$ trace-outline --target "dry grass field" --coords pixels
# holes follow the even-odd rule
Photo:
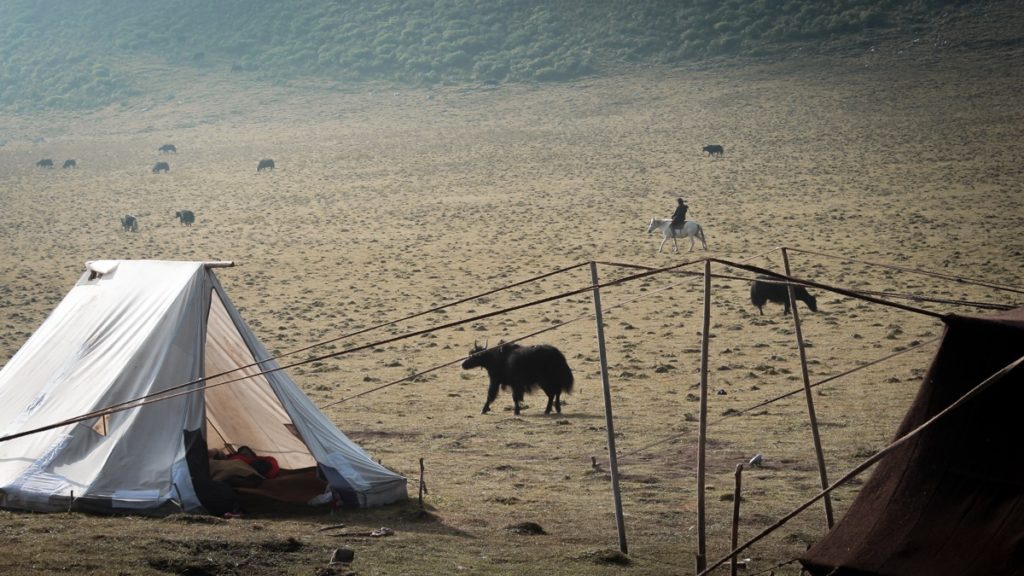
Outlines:
[[[619,76],[561,85],[423,89],[246,85],[212,74],[192,78],[162,101],[81,115],[0,116],[0,278],[0,365],[10,358],[79,277],[86,259],[235,260],[236,267],[218,271],[225,288],[268,349],[281,354],[331,339],[334,343],[281,360],[290,363],[457,321],[589,286],[587,266],[350,338],[347,334],[593,259],[605,281],[638,272],[612,263],[658,267],[695,261],[681,270],[700,272],[704,255],[781,270],[780,246],[790,246],[793,275],[831,285],[952,300],[1024,304],[1020,295],[868,264],[883,263],[1018,286],[1024,284],[1024,118],[1021,49],[937,47],[927,40],[881,42],[874,49],[774,62],[624,71]],[[0,573],[19,574],[494,574],[693,574],[696,548],[696,448],[703,296],[700,277],[661,274],[602,289],[629,563],[619,564],[592,296],[584,293],[289,369],[289,373],[339,427],[386,465],[410,477],[411,504],[370,511],[268,511],[233,520],[178,515],[162,519],[0,512]],[[816,493],[819,484],[803,394],[730,416],[802,385],[792,321],[771,303],[762,317],[749,302],[749,273],[715,264],[714,272],[738,277],[712,281],[707,500],[710,561],[728,552],[734,467],[761,452],[765,466],[745,471],[740,533],[744,540]],[[920,349],[823,385],[813,393],[830,477],[836,478],[889,442],[942,334],[941,321],[817,290],[819,312],[800,309],[812,382],[923,343]],[[576,388],[560,416],[543,414],[543,396],[529,396],[523,416],[513,417],[507,392],[482,416],[487,375],[455,364],[385,387],[394,381],[464,357],[474,343],[518,338],[545,328],[556,328],[525,341],[560,346],[576,374]],[[823,508],[815,506],[748,550],[746,574],[759,574],[794,558],[825,532]],[[657,253],[659,238],[645,234],[651,216],[668,217],[680,195],[707,233],[709,252]],[[318,528],[340,522],[355,532],[391,526],[390,538],[343,537]],[[425,460],[429,517],[418,517],[415,499],[420,457]],[[351,567],[327,567],[332,550],[343,545],[356,550]],[[974,313],[978,309],[946,303],[909,302],[932,311]],[[837,516],[849,506],[858,481],[834,494]],[[139,215],[139,233],[123,233],[117,218],[126,212]],[[519,535],[507,528],[526,521],[539,523],[545,534]],[[196,226],[184,228],[172,216],[183,208],[197,212]],[[725,145],[725,156],[709,159],[700,149],[711,142]],[[256,173],[260,158],[274,158],[276,171]],[[138,72],[158,84],[164,71],[154,66]],[[150,173],[158,159],[171,163],[168,174]],[[35,168],[42,157],[54,158],[57,170]],[[157,154],[165,142],[177,145],[177,155]],[[78,160],[76,171],[58,168],[66,157]],[[790,563],[775,573],[798,574]]]

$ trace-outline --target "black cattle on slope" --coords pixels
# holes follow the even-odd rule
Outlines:
[[[790,304],[787,286],[782,280],[777,280],[767,276],[758,276],[751,287],[750,299],[763,316],[763,307],[768,301],[784,304],[784,314],[788,315],[790,311]],[[804,286],[794,286],[794,296],[795,300],[804,302],[811,311],[817,312],[816,298],[809,293]]]
[[[66,160],[65,160],[62,166],[63,169],[72,169],[77,168],[77,164],[76,160],[72,159],[68,159]]]
[[[258,164],[257,171],[260,172],[264,170],[274,170],[275,166],[274,160],[270,159],[262,159]]]
[[[168,172],[170,168],[168,162],[157,162],[154,166],[152,170],[153,173]]]
[[[722,156],[724,153],[724,147],[721,145],[714,145],[710,145],[704,146],[703,151],[710,156]]]
[[[572,372],[563,354],[555,347],[548,345],[523,346],[513,343],[499,343],[496,347],[488,348],[474,345],[469,357],[462,364],[463,369],[482,367],[487,370],[490,381],[487,398],[481,413],[485,414],[490,411],[490,405],[496,398],[499,388],[511,388],[514,402],[514,414],[519,415],[524,395],[539,387],[549,396],[545,414],[550,414],[553,404],[557,413],[561,413],[561,404],[560,397],[562,393],[571,393],[574,381]]]
[[[177,151],[176,146],[172,144],[166,144],[161,146],[158,150],[161,153],[176,153]]]
[[[46,169],[52,169],[54,166],[53,159],[46,158],[38,161],[36,164],[38,167]]]
[[[138,232],[138,221],[136,216],[129,214],[127,214],[121,217],[121,224],[124,232]]]
[[[180,220],[181,225],[188,226],[192,226],[195,220],[195,216],[193,212],[189,210],[184,210],[175,212],[175,217]]]

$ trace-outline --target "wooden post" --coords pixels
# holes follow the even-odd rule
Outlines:
[[[741,494],[743,463],[736,465],[735,475],[734,500],[733,510],[732,529],[731,550],[735,550],[738,545],[738,530]],[[731,557],[731,576],[737,576],[738,567],[736,554]]]
[[[704,272],[704,312],[702,336],[700,375],[700,394],[697,469],[697,514],[698,550],[696,560],[697,572],[703,572],[706,566],[706,507],[705,503],[706,443],[708,389],[708,365],[710,330],[711,294],[711,261],[706,258]]]
[[[611,396],[606,355],[605,339],[603,329],[603,319],[596,262],[591,260],[590,264],[592,280],[600,364],[604,397],[605,413],[610,471],[620,552],[624,554],[628,553],[623,516],[617,464],[617,455],[613,423]]]
[[[424,459],[420,457],[419,462],[420,471],[419,484],[419,506],[421,514],[424,510],[424,506],[423,497],[425,489],[424,476]]]
[[[792,313],[801,366],[804,389],[815,452],[818,465],[821,487],[824,491],[829,485],[826,467],[822,449],[817,419],[813,400],[804,344],[798,310],[796,304],[794,288],[791,283],[787,285],[790,306]],[[834,524],[834,517],[830,494],[826,494],[823,500],[827,526],[830,530]],[[787,249],[783,246],[781,250],[786,276],[790,277],[791,273]]]

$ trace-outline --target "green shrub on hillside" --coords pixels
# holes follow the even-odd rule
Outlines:
[[[536,0],[435,0],[427,3],[398,0],[292,0],[287,3],[264,0],[224,0],[214,3],[190,0],[5,0],[0,6],[0,106],[99,107],[139,93],[143,88],[132,68],[157,64],[229,71],[280,82],[299,77],[319,77],[343,81],[370,79],[401,83],[567,81],[627,63],[680,63],[709,56],[769,54],[776,45],[859,33],[867,29],[923,20],[958,0],[834,0],[822,3],[805,0],[650,0],[635,3],[606,0],[551,2]]]

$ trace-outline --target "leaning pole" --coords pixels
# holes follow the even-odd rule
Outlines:
[[[822,490],[827,489],[829,485],[826,467],[821,442],[809,375],[805,350],[798,310],[796,304],[794,288],[791,281],[787,283],[789,303],[792,312],[801,368],[809,419]],[[834,524],[834,517],[830,493],[826,493],[823,499],[827,528],[831,529]],[[781,250],[786,276],[792,278],[787,249],[783,246]]]
[[[624,554],[628,554],[623,515],[617,463],[617,455],[613,423],[611,395],[603,327],[603,318],[596,262],[591,260],[590,264],[592,280],[600,364],[604,397],[605,412],[610,471],[618,536],[619,550]]]

